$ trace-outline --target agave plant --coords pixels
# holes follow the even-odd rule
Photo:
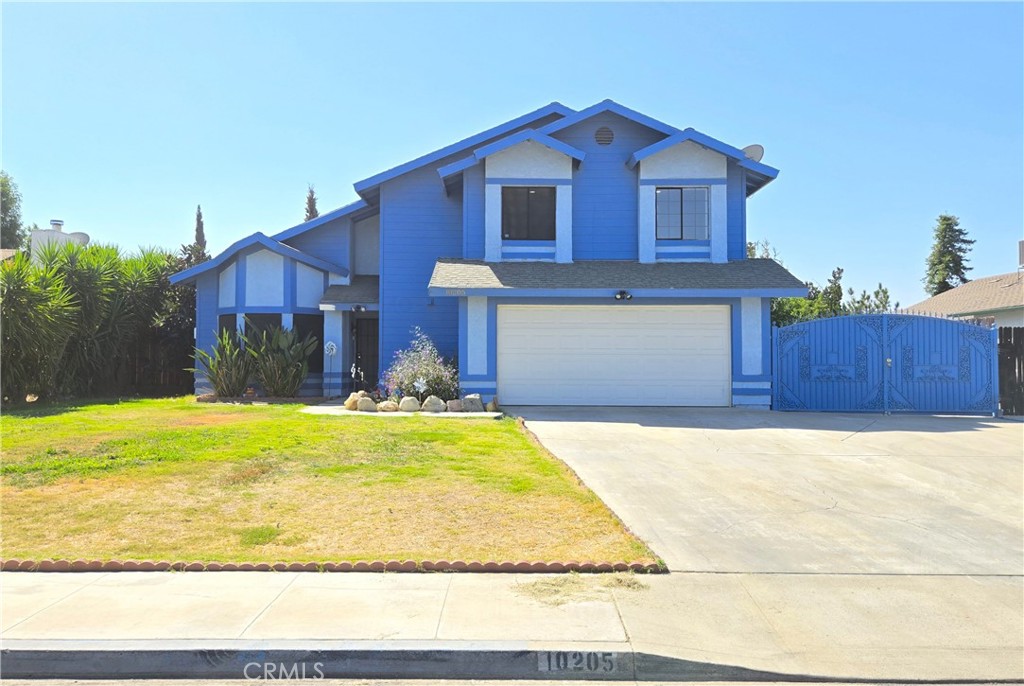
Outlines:
[[[216,395],[220,397],[238,397],[242,396],[253,377],[254,365],[253,357],[249,354],[239,338],[237,332],[225,329],[218,334],[212,353],[195,347],[195,359],[198,367],[186,370],[205,375],[210,382]]]
[[[248,351],[254,363],[254,376],[268,396],[279,397],[295,397],[308,373],[308,358],[318,346],[318,340],[309,334],[301,340],[294,330],[274,327],[267,331],[262,331],[258,337],[254,335],[248,340]]]

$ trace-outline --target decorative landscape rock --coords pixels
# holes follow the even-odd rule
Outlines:
[[[491,412],[499,412],[500,408],[497,396],[495,396],[492,400],[487,403],[486,407],[486,411]]]
[[[387,400],[382,402],[377,405],[377,411],[382,412],[394,412],[398,411],[399,407],[398,403],[390,400]]]
[[[462,401],[456,399],[447,401],[447,412],[462,412],[463,408]]]
[[[420,404],[417,398],[411,396],[407,396],[402,398],[398,406],[398,409],[403,412],[416,412],[420,410]]]
[[[462,411],[467,412],[484,412],[484,406],[480,394],[469,394],[462,399]]]
[[[348,410],[356,410],[356,406],[360,397],[357,393],[351,393],[344,403],[344,408]]]
[[[445,412],[447,409],[447,403],[436,396],[432,395],[424,400],[421,407],[422,411],[435,413],[440,412]]]
[[[362,397],[357,400],[356,408],[358,411],[365,412],[377,412],[377,406],[373,399],[368,397]]]

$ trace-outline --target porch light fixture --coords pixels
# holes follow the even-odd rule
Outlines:
[[[617,300],[631,300],[633,296],[629,292],[624,290],[620,290],[613,296]]]
[[[353,305],[351,309],[353,311],[351,312],[361,313],[366,311],[366,309],[365,305]]]

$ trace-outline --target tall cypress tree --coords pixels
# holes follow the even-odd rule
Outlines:
[[[200,205],[197,205],[196,215],[195,236],[195,245],[199,248],[199,252],[205,254],[207,244],[206,242],[203,217]]]
[[[311,183],[309,184],[306,198],[305,219],[304,221],[309,221],[319,216],[314,187]]]
[[[932,296],[945,292],[969,281],[965,273],[971,269],[967,264],[967,255],[975,241],[968,238],[966,230],[960,227],[958,216],[942,214],[938,217],[934,232],[934,240],[932,249],[926,261],[926,274],[923,280],[926,292]]]

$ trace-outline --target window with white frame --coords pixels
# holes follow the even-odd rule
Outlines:
[[[658,187],[656,191],[656,239],[661,240],[709,240],[709,193],[707,187]]]

